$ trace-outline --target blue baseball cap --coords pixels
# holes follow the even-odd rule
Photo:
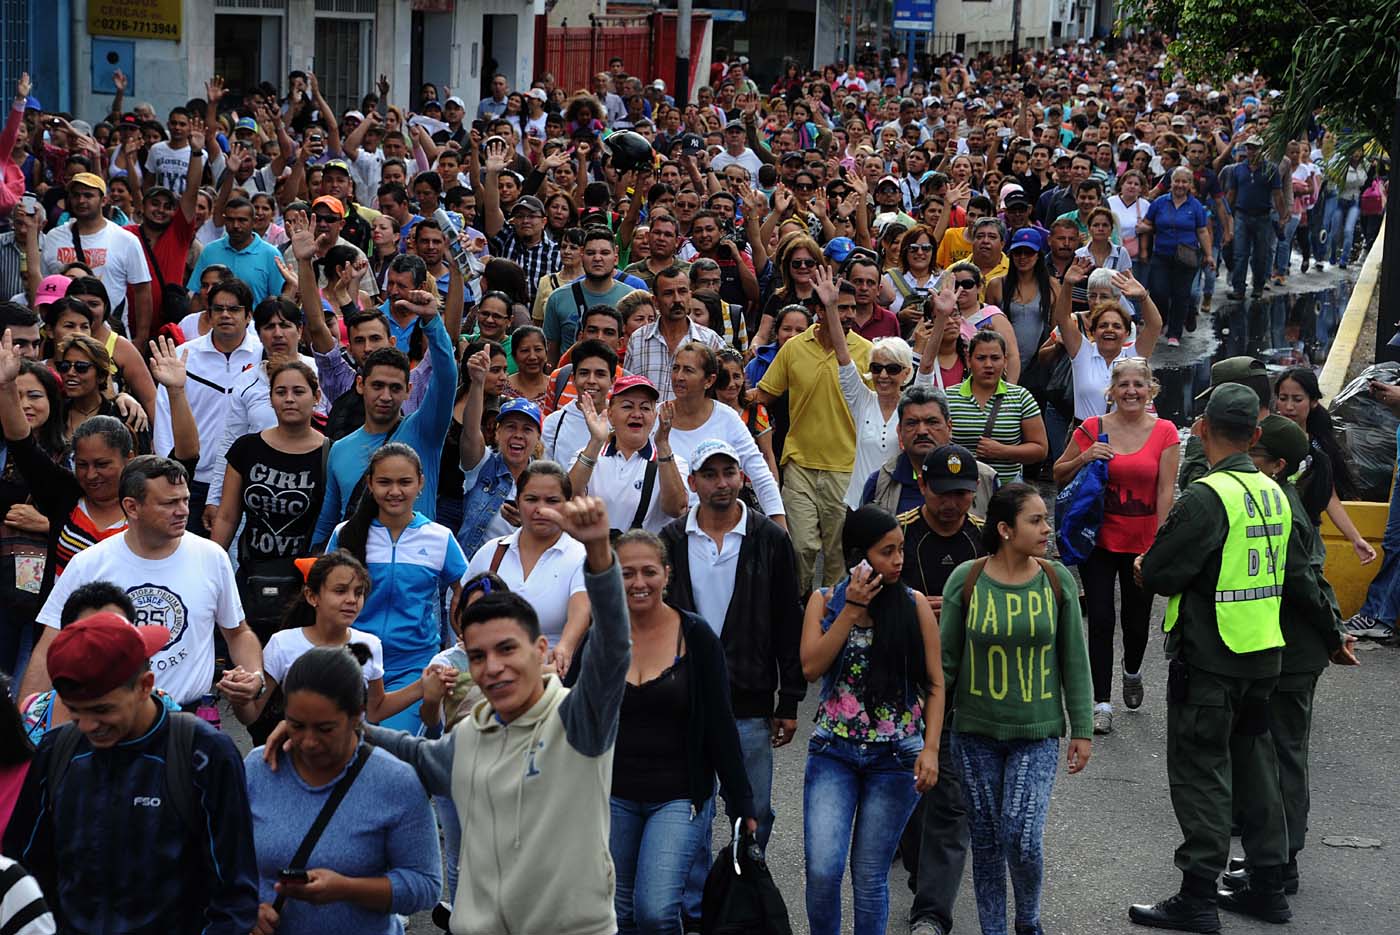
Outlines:
[[[31,110],[42,111],[42,107],[38,98],[31,95],[26,98],[24,106],[26,110]]]
[[[842,236],[834,238],[827,242],[823,251],[823,255],[839,264],[844,263],[856,245],[851,238]]]
[[[242,130],[247,130],[256,132],[260,129],[256,120],[251,117],[242,117],[237,122],[235,126],[235,131]]]
[[[1007,249],[1008,253],[1019,248],[1029,248],[1038,253],[1044,251],[1044,238],[1041,231],[1033,227],[1026,227],[1016,230]]]
[[[535,403],[525,398],[512,398],[502,405],[497,416],[498,423],[510,414],[521,414],[528,418],[542,431],[543,416],[540,407]]]

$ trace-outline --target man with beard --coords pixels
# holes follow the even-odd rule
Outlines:
[[[690,341],[697,341],[718,350],[724,346],[723,339],[711,329],[695,322],[689,316],[690,287],[688,273],[676,265],[657,274],[655,297],[659,319],[636,330],[629,340],[625,359],[630,373],[647,377],[658,390],[660,402],[672,399],[672,369],[678,347]]]
[[[951,426],[945,396],[928,385],[914,385],[904,392],[897,406],[897,436],[902,450],[865,480],[860,505],[875,504],[898,516],[917,510],[925,501],[917,466],[922,465],[934,450],[950,444]],[[975,482],[976,499],[968,501],[972,511],[978,518],[985,515],[986,506],[997,487],[996,473],[991,467],[974,460],[965,461]],[[930,594],[942,594],[940,586]]]
[[[167,284],[172,284],[182,293],[188,255],[196,234],[195,213],[199,187],[204,165],[204,133],[191,133],[191,152],[185,188],[177,203],[175,194],[171,189],[158,185],[147,188],[143,199],[141,224],[128,225],[125,229],[140,238],[150,274],[151,320],[158,326],[166,321],[167,314],[176,321],[188,311],[186,300],[183,307],[165,309],[165,295]],[[133,329],[132,340],[139,341],[141,337]],[[136,344],[138,350],[145,349],[143,342]],[[172,306],[178,296],[172,295]]]
[[[902,583],[923,593],[936,614],[941,610],[942,593],[953,568],[983,555],[980,520],[997,475],[988,465],[978,462],[970,450],[947,443],[948,429],[944,412],[941,444],[921,456],[922,469],[918,480],[919,506],[897,516],[905,535]],[[914,896],[910,914],[910,935],[941,935],[952,930],[952,915],[970,843],[963,791],[951,756],[947,720],[940,747],[940,783],[923,794],[902,836],[900,850]]]
[[[551,363],[557,362],[562,349],[567,349],[575,343],[584,311],[595,305],[615,306],[628,294],[633,291],[633,287],[614,278],[617,267],[617,249],[611,232],[606,228],[595,226],[585,231],[582,252],[583,278],[553,292],[546,301],[543,328],[546,336],[547,356]]]

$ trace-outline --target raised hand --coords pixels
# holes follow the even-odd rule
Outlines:
[[[124,94],[128,87],[128,79],[120,69],[116,69],[112,76],[112,82],[117,91]],[[27,75],[21,77],[27,79]]]
[[[1130,270],[1115,272],[1111,280],[1113,285],[1121,291],[1123,295],[1131,299],[1141,299],[1146,297],[1147,292],[1144,286],[1135,278]]]
[[[21,357],[14,349],[11,331],[8,327],[0,338],[0,384],[7,385],[14,382],[19,374],[21,367]]]
[[[1097,267],[1092,257],[1076,257],[1067,269],[1063,280],[1065,284],[1073,286],[1085,281],[1091,272]]]
[[[786,215],[791,209],[794,202],[794,194],[784,186],[780,186],[773,192],[773,206],[779,212],[780,216]]]
[[[559,526],[561,530],[586,545],[592,543],[609,543],[610,531],[606,504],[601,498],[585,495],[578,495],[557,508],[541,507],[538,511],[543,518]]]
[[[485,162],[484,166],[487,172],[501,172],[507,167],[508,157],[508,147],[504,140],[496,136],[487,140],[485,146]]]
[[[483,386],[489,373],[490,365],[490,350],[483,349],[474,353],[467,361],[468,372],[472,386]]]
[[[192,153],[204,151],[206,139],[206,128],[203,120],[199,118],[191,118],[191,129],[189,135],[189,141]]]
[[[828,316],[833,316],[837,314],[835,310],[839,295],[839,286],[832,272],[823,264],[819,263],[814,269],[812,282],[814,291],[817,297],[823,303],[824,313]]]
[[[390,83],[387,74],[380,74],[377,81],[376,86],[378,90],[381,101],[386,100],[390,90]]]
[[[151,353],[149,364],[152,376],[157,384],[166,387],[167,391],[183,389],[187,382],[186,361],[177,354],[177,347],[173,340],[167,336],[161,336],[149,342]]]
[[[584,393],[579,396],[579,407],[584,417],[591,438],[601,444],[606,444],[611,435],[612,430],[607,413],[598,411],[591,394]]]
[[[32,90],[32,83],[28,72],[22,72],[17,83],[17,98],[21,100],[27,100]],[[118,72],[115,74],[119,75],[122,73]]]
[[[672,399],[660,404],[657,411],[658,415],[656,428],[653,439],[659,453],[663,450],[670,453],[669,436],[674,420],[675,405]]]
[[[206,100],[211,104],[216,104],[223,96],[225,92],[225,85],[224,80],[220,75],[215,75],[205,82],[206,94]]]
[[[438,296],[434,293],[423,290],[414,290],[409,293],[407,298],[398,300],[395,304],[396,308],[407,310],[425,320],[436,316],[439,312]]]
[[[293,292],[299,291],[299,280],[298,271],[285,263],[280,254],[274,256],[274,261],[280,273]],[[312,251],[314,255],[314,238],[312,241]]]

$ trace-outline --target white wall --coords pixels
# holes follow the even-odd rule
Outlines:
[[[468,114],[474,115],[480,96],[481,73],[492,51],[483,48],[483,15],[514,15],[516,24],[512,62],[501,57],[498,68],[509,80],[512,88],[528,88],[533,77],[534,29],[536,7],[532,0],[458,0],[455,17],[455,51],[450,84],[456,93],[463,98]],[[496,34],[498,57],[511,46],[509,42],[503,42],[497,27]],[[544,12],[541,4],[538,12]]]
[[[974,0],[939,0],[935,6],[935,34],[965,34],[968,52],[975,52],[1000,43],[1002,48],[1009,47],[1012,37],[1012,0],[991,0],[985,3]],[[1048,42],[1051,0],[1022,0],[1020,40],[1023,47],[1033,44],[1037,41]]]

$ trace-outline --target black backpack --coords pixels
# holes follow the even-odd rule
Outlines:
[[[706,880],[703,892],[701,931],[705,935],[791,935],[791,927],[786,906],[772,878],[756,839],[746,831],[740,834],[737,827],[733,842],[718,855]]]
[[[192,784],[194,744],[197,716],[182,712],[168,712],[169,726],[166,739],[165,758],[166,783],[163,798],[171,807],[187,829],[194,829],[197,812]],[[50,801],[71,764],[82,735],[75,724],[69,723],[52,730],[54,736],[47,766],[47,786]]]

